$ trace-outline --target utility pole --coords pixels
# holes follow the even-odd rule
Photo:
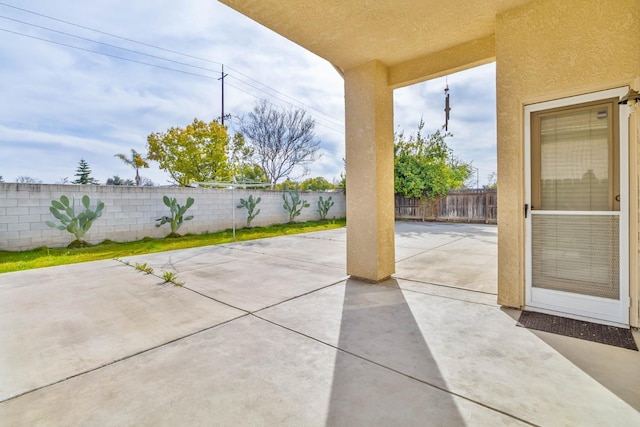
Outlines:
[[[221,124],[224,125],[225,116],[224,107],[224,78],[228,75],[224,73],[224,66],[222,63],[221,77],[217,80],[221,80],[221,89],[222,87],[221,94],[221,110],[222,108],[221,115]]]

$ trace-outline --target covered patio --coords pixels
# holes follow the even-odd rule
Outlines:
[[[491,62],[496,62],[497,155],[498,177],[498,302],[503,306],[557,314],[578,319],[627,327],[640,327],[639,248],[638,147],[640,143],[640,94],[640,0],[622,0],[604,3],[596,0],[450,0],[446,2],[381,0],[366,2],[323,0],[302,3],[290,0],[219,0],[234,9],[330,62],[344,79],[346,136],[347,212],[347,274],[371,281],[383,281],[394,275],[393,90]]]
[[[516,327],[519,312],[496,305],[496,226],[487,225],[396,223],[396,276],[377,285],[345,277],[346,229],[132,257],[126,260],[150,265],[156,273],[175,271],[185,287],[161,284],[162,280],[113,260],[41,269],[0,275],[0,425],[296,425],[449,425],[636,425],[640,423],[640,357],[638,352]]]

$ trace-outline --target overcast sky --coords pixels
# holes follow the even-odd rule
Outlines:
[[[95,178],[103,182],[115,175],[132,179],[135,172],[115,157],[115,153],[146,152],[146,137],[153,132],[161,132],[171,127],[184,127],[195,119],[210,120],[221,115],[220,67],[225,66],[225,113],[233,115],[230,125],[232,132],[236,118],[248,112],[257,100],[264,99],[276,105],[304,107],[316,121],[316,133],[322,144],[322,158],[311,166],[311,176],[323,176],[330,181],[337,180],[343,168],[344,146],[344,97],[343,80],[328,62],[214,0],[154,1],[109,0],[90,2],[82,0],[0,0],[0,174],[8,183],[20,176],[29,176],[47,183],[73,178],[81,157],[88,162]],[[448,76],[452,107],[449,128],[454,135],[448,142],[456,156],[478,168],[481,186],[496,168],[495,101],[495,66],[492,64]],[[395,126],[406,133],[414,132],[421,117],[426,121],[425,131],[432,132],[443,126],[445,78],[441,78],[395,91]],[[140,174],[161,185],[168,184],[169,177],[153,163]]]

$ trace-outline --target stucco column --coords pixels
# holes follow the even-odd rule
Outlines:
[[[393,93],[388,84],[388,68],[379,61],[373,61],[345,71],[346,141],[346,162],[347,184],[346,204],[347,210],[347,274],[372,281],[382,281],[395,272],[394,223],[394,186],[393,142]]]

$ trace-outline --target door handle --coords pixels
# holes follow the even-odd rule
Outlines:
[[[616,201],[619,202],[620,202],[620,195],[616,195],[615,198]]]
[[[528,210],[529,206],[530,205],[526,204],[524,206],[524,214],[525,220],[528,216]]]

